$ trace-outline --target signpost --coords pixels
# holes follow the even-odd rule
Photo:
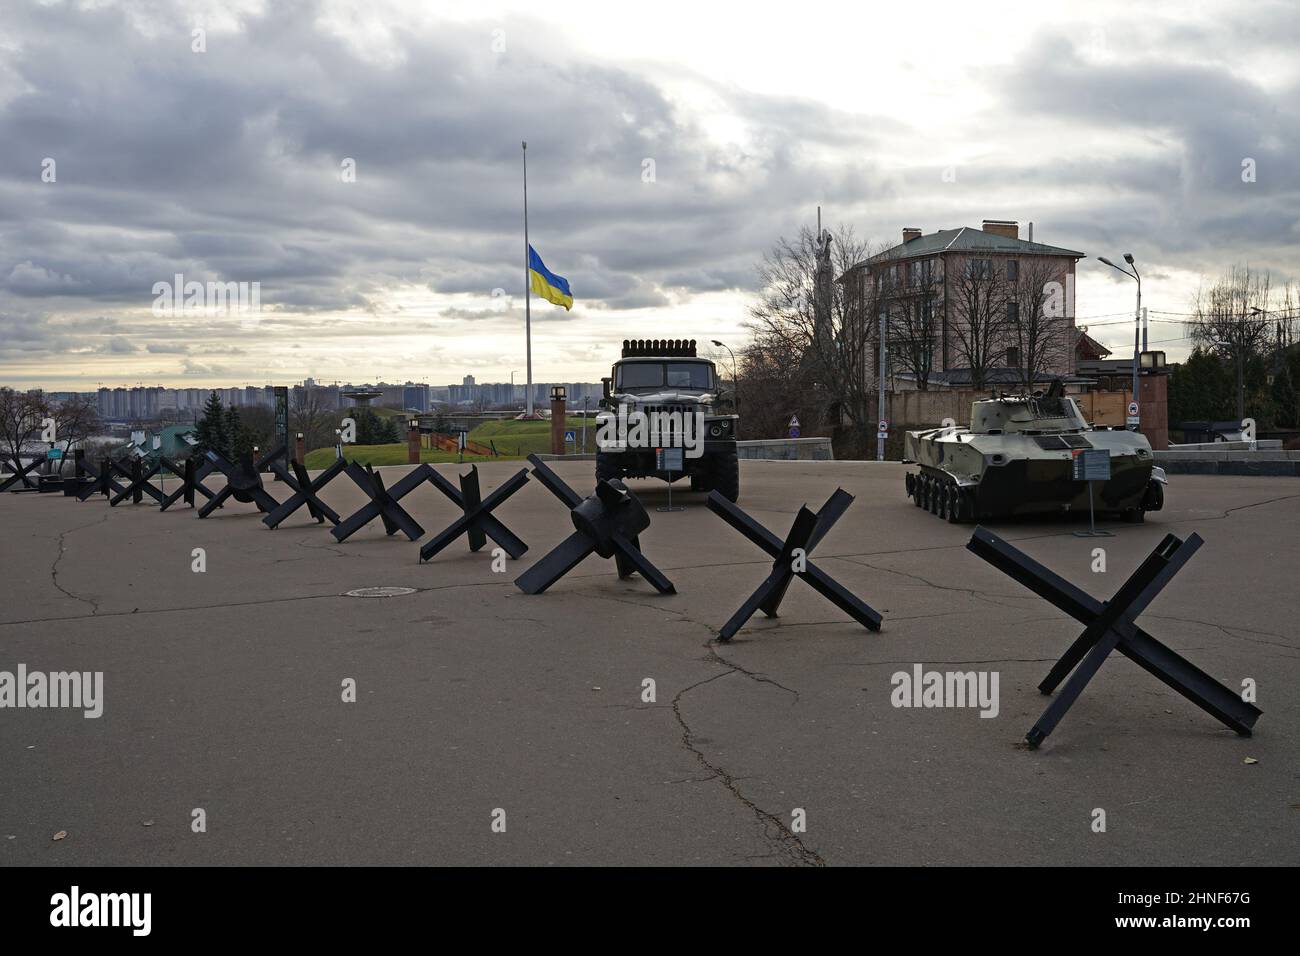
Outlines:
[[[1073,532],[1076,537],[1115,536],[1110,531],[1096,531],[1093,492],[1093,482],[1110,480],[1111,474],[1110,455],[1108,449],[1078,449],[1073,452],[1072,467],[1072,478],[1077,481],[1081,480],[1087,482],[1089,494],[1089,515],[1090,529],[1086,532]]]
[[[800,423],[796,415],[791,417],[788,428],[788,437],[792,439],[799,438],[801,434]]]
[[[662,448],[656,448],[656,470],[668,472],[668,503],[666,507],[655,508],[659,512],[671,512],[685,510],[679,506],[675,508],[672,504],[672,481],[674,472],[681,473],[684,469],[684,450],[680,448]]]
[[[1139,408],[1137,401],[1130,401],[1127,407],[1127,415],[1126,424],[1132,429],[1136,429],[1140,423]]]
[[[878,440],[883,440],[887,438],[889,425],[887,421],[883,420],[878,422],[878,431],[877,436]]]
[[[567,444],[576,444],[576,434],[574,430],[566,430],[564,434],[564,442]]]

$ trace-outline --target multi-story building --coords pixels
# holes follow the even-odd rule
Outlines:
[[[883,316],[888,357],[887,389],[1037,384],[1074,374],[1078,336],[1075,326],[1075,267],[1085,253],[1035,242],[1020,238],[1018,222],[985,219],[981,228],[959,227],[924,235],[920,229],[904,228],[901,243],[852,266],[838,280],[843,286],[847,314],[858,333],[855,346],[878,354],[880,325]],[[862,363],[873,388],[876,384],[878,361],[870,359]]]

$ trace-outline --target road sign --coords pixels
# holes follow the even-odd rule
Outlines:
[[[788,437],[793,439],[795,438],[799,438],[801,434],[800,428],[796,426],[791,426],[788,431]]]
[[[801,425],[796,415],[792,417],[789,423],[789,427],[793,428],[797,428]]]
[[[889,426],[888,422],[884,420],[880,420],[878,424],[878,431],[887,433]]]
[[[576,435],[574,430],[567,430],[564,434],[564,443],[576,443]]]
[[[684,449],[680,448],[656,448],[656,470],[672,472],[681,472],[684,468]]]
[[[63,456],[62,449],[52,448],[47,451],[47,460],[60,460]]]
[[[1109,480],[1111,476],[1111,468],[1110,455],[1108,449],[1080,449],[1073,452],[1073,479],[1086,481]]]
[[[1139,409],[1137,401],[1132,401],[1128,404],[1128,408],[1127,412],[1128,416],[1139,416]]]

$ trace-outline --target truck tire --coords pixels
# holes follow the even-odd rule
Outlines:
[[[603,481],[622,477],[622,469],[617,457],[606,453],[598,452],[596,456],[596,480],[597,484]]]
[[[733,452],[718,459],[714,468],[712,484],[713,489],[717,491],[723,496],[734,503],[738,500],[740,488],[738,456]]]

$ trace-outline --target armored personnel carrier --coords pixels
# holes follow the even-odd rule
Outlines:
[[[739,420],[737,415],[716,413],[714,409],[722,390],[713,362],[696,354],[696,340],[623,340],[621,359],[614,364],[611,377],[603,378],[603,397],[596,418],[598,450],[596,464],[596,479],[655,476],[671,482],[689,476],[692,491],[717,490],[732,502],[739,496],[739,470],[736,447]]]
[[[904,486],[915,505],[953,522],[1026,514],[1063,512],[1089,508],[1089,483],[1073,479],[1073,457],[1084,449],[1105,449],[1110,453],[1111,479],[1092,483],[1094,510],[1117,514],[1127,521],[1142,522],[1145,512],[1162,509],[1165,471],[1156,466],[1148,440],[1136,431],[1089,427],[1076,402],[1054,388],[1047,396],[997,397],[973,402],[970,428],[947,427],[906,433],[906,460],[920,465],[919,474],[907,473]]]

